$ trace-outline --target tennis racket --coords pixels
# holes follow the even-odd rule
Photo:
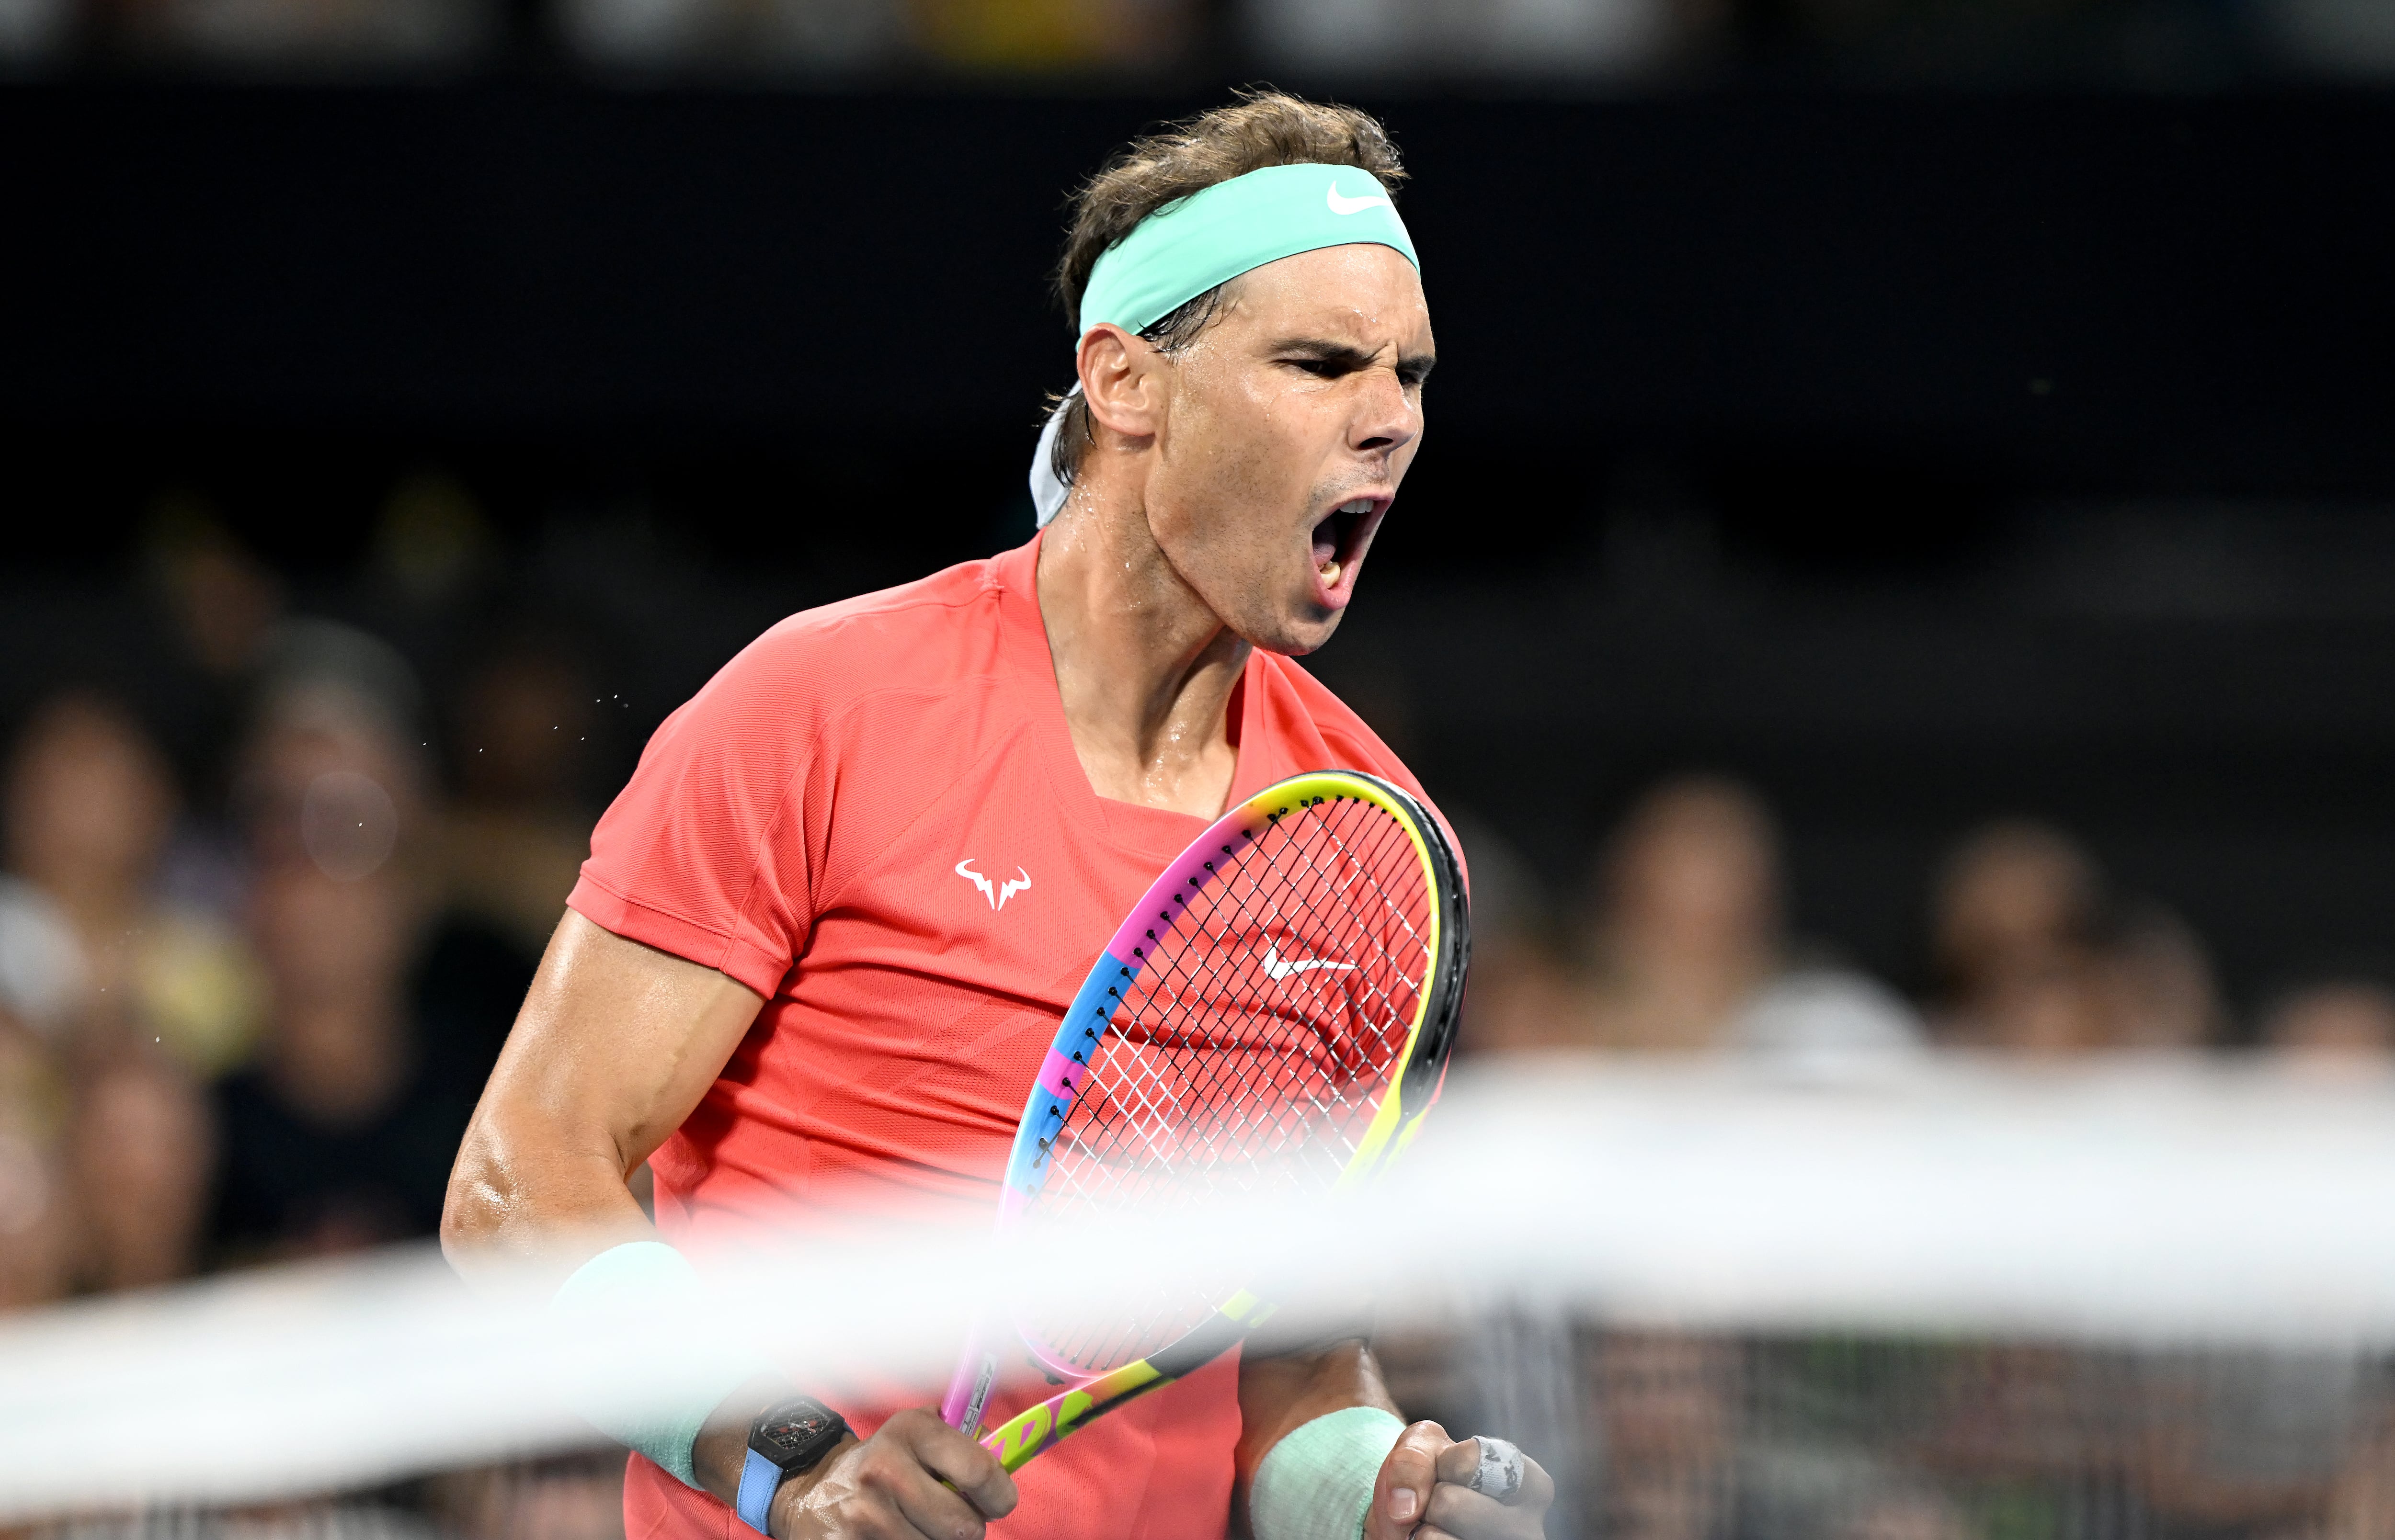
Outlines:
[[[1160,1219],[1251,1197],[1344,1194],[1366,1183],[1414,1138],[1443,1081],[1469,953],[1467,906],[1454,853],[1439,823],[1406,791],[1360,772],[1322,771],[1278,782],[1224,815],[1164,871],[1116,933],[1074,998],[1030,1093],[1002,1180],[999,1225],[1002,1244],[1039,1244],[1042,1226],[1113,1214]],[[975,1437],[1004,1356],[1018,1350],[1061,1390],[979,1439],[1012,1472],[1090,1421],[1220,1358],[1274,1310],[1249,1278],[1224,1276],[1206,1283],[1179,1279],[1100,1319],[1038,1309],[982,1314],[941,1408],[947,1423]]]

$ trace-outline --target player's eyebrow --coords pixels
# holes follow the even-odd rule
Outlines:
[[[1317,337],[1295,336],[1274,342],[1269,350],[1273,357],[1285,360],[1299,360],[1321,365],[1325,373],[1332,375],[1354,373],[1371,366],[1381,350]],[[1417,384],[1425,379],[1436,362],[1434,353],[1401,355],[1395,365],[1397,373],[1408,384]]]

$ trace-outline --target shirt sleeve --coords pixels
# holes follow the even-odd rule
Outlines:
[[[808,667],[806,638],[784,624],[745,650],[655,731],[632,777],[598,823],[569,906],[603,929],[723,972],[766,998],[774,997],[804,948],[814,912],[812,880],[820,852],[810,852],[807,797],[825,757],[818,670]]]

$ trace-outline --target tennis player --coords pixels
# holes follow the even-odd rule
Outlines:
[[[1367,726],[1293,662],[1332,636],[1420,441],[1434,343],[1414,250],[1390,198],[1404,172],[1380,125],[1360,112],[1261,93],[1129,146],[1080,192],[1056,286],[1078,328],[1077,384],[1049,420],[1031,474],[1041,530],[1021,548],[783,621],[748,647],[661,727],[606,817],[458,1157],[443,1221],[443,1244],[469,1275],[569,1250],[558,1309],[661,1288],[701,1305],[698,1265],[761,1225],[897,1213],[988,1213],[1025,1090],[1091,959],[1158,871],[1232,801],[1301,770],[1349,767],[1421,788]],[[1043,1540],[1218,1540],[1233,1526],[1262,1540],[1519,1540],[1538,1534],[1553,1484],[1512,1445],[1400,1421],[1366,1343],[1354,1336],[1229,1356],[1078,1431],[1014,1477],[932,1411],[846,1403],[798,1364],[727,1362],[704,1397],[615,1434],[630,1446],[626,1518],[634,1540],[768,1532],[778,1540],[970,1540],[992,1530]],[[654,1227],[626,1184],[644,1160],[655,1177]],[[992,1425],[1045,1387],[993,1401]]]

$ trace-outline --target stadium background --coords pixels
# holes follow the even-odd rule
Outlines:
[[[1317,666],[1414,764],[1472,844],[1482,933],[1468,1049],[1746,1051],[1772,1033],[2046,1057],[2134,1049],[2302,1059],[2348,1075],[2395,1066],[2395,12],[2381,0],[10,0],[1,6],[1,471],[0,710],[10,736],[0,930],[0,1295],[16,1306],[421,1235],[459,1126],[596,816],[660,717],[774,618],[1025,538],[1022,471],[1044,391],[1065,383],[1067,332],[1044,290],[1066,188],[1132,130],[1264,78],[1383,112],[1418,179],[1402,203],[1424,252],[1442,353],[1430,441],[1373,561],[1370,592]],[[2381,1534],[2395,1507],[2353,1496],[2386,1407],[2362,1396],[2307,1457],[2233,1480],[2111,1450],[1945,1449],[1940,1491],[1845,1516],[1837,1534]],[[1580,1521],[1605,1534],[1756,1532],[1725,1423],[1802,1345],[1636,1338],[1536,1320],[1466,1329],[1579,1353],[1565,1397],[1620,1477]],[[238,1521],[556,1536],[613,1533],[608,1459],[458,1472]],[[1495,1404],[1434,1340],[1390,1349],[1434,1410]],[[1919,1364],[1880,1344],[1774,1384],[1899,1383]],[[2068,1355],[1989,1369],[2028,1406],[2091,1372]],[[1663,1472],[1631,1504],[1638,1449]],[[1493,790],[1528,762],[1535,795]]]

